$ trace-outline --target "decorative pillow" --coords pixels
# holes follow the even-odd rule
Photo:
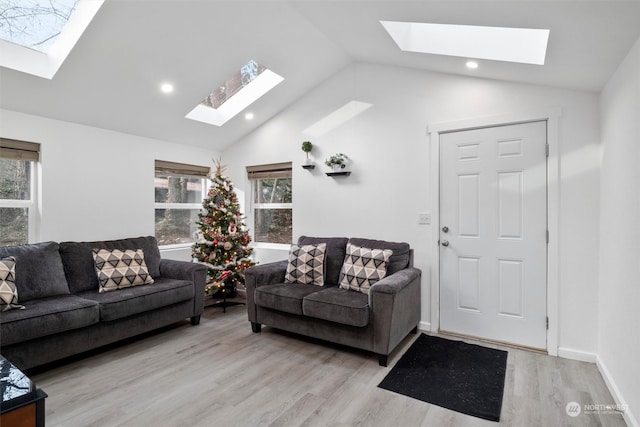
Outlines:
[[[6,311],[12,309],[25,309],[23,305],[18,304],[18,292],[15,283],[15,267],[16,261],[14,257],[0,258],[0,311]]]
[[[149,272],[144,259],[144,253],[142,249],[121,251],[121,250],[93,249],[93,255],[95,264],[95,268],[98,278],[100,293],[134,286],[155,283]]]
[[[386,276],[388,263],[393,251],[389,249],[372,249],[361,247],[348,243],[346,251],[346,255],[341,272],[340,281],[340,288],[357,291],[368,294],[371,286]]]
[[[321,243],[314,245],[305,245],[299,246],[294,243],[291,247],[289,255],[289,263],[287,266],[285,277],[285,283],[290,283],[311,284],[320,286],[324,286],[324,262],[327,243]]]

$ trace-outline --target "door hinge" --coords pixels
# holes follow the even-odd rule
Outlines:
[[[546,330],[549,330],[549,318],[547,315],[546,320]]]
[[[546,241],[548,245],[550,240],[550,235],[549,230],[546,230]]]
[[[550,152],[550,148],[549,144],[546,144],[545,146],[546,156],[548,159]]]

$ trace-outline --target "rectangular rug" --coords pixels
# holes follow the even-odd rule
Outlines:
[[[499,421],[502,404],[506,368],[507,352],[467,343],[421,334],[378,386],[381,388],[417,399],[465,414],[492,421]]]

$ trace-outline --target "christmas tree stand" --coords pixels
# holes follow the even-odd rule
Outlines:
[[[210,290],[217,287],[218,291],[205,298],[204,307],[223,307],[223,313],[226,313],[226,308],[234,306],[245,305],[244,301],[230,300],[242,296],[246,296],[244,289],[240,289],[236,286],[220,283],[216,283]]]
[[[213,302],[209,303],[205,303],[204,307],[206,308],[211,307],[222,307],[223,309],[223,313],[226,313],[226,308],[229,307],[242,305],[246,305],[244,302],[234,301],[227,300],[224,296],[222,300],[217,300]]]

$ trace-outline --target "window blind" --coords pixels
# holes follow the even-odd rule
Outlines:
[[[0,158],[5,158],[15,160],[39,161],[40,144],[36,143],[16,140],[4,138],[0,138]]]
[[[246,167],[248,178],[252,180],[260,179],[283,178],[288,178],[292,177],[292,162],[285,162],[283,163],[277,163],[260,165],[250,166]]]
[[[162,175],[181,176],[203,177],[208,178],[210,174],[210,169],[209,167],[194,165],[173,162],[157,160],[155,162],[155,168],[156,174]]]

